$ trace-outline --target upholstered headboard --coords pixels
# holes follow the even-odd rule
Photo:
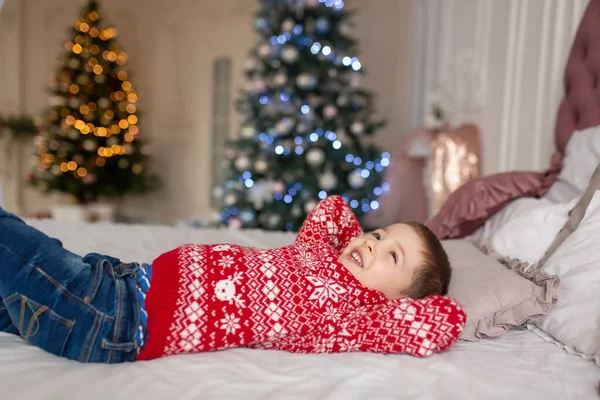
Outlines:
[[[470,234],[483,225],[485,221],[512,201],[521,197],[536,197],[544,195],[556,179],[562,167],[562,159],[567,143],[574,131],[600,125],[600,0],[590,0],[577,30],[565,68],[564,79],[564,96],[557,111],[555,134],[556,151],[553,156],[549,170],[538,172],[513,171],[484,177],[470,181],[452,193],[436,216],[426,223],[430,229],[441,239],[459,238]]]
[[[600,0],[590,0],[576,34],[565,69],[564,80],[565,95],[560,104],[557,115],[556,126],[556,151],[562,154],[570,137],[575,130],[579,130],[593,126],[600,125]]]

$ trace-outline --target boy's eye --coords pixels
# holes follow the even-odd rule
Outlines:
[[[381,238],[380,234],[377,232],[372,232],[372,235],[376,238],[374,239],[380,240]]]
[[[392,250],[389,254],[392,256],[395,264],[397,263],[397,256],[395,252],[393,251]]]

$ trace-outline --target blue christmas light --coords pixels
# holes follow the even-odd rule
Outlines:
[[[286,39],[284,35],[279,35],[277,38],[277,43],[282,44],[284,44],[286,41]]]
[[[286,147],[284,147],[284,153],[282,154],[287,155],[291,154],[291,149]]]
[[[242,176],[243,176],[244,179],[250,179],[252,175],[249,171],[245,171]]]
[[[348,66],[351,65],[352,61],[352,59],[350,57],[346,56],[342,59],[342,63],[344,66]]]
[[[274,138],[271,136],[267,136],[265,140],[268,144],[272,144],[274,142]]]
[[[382,172],[384,168],[380,163],[377,163],[375,166],[375,170],[378,172]]]
[[[288,41],[290,40],[292,36],[289,32],[285,32],[283,35],[287,42]]]
[[[325,133],[325,137],[329,140],[331,141],[335,140],[337,136],[334,132],[330,131],[326,131]]]
[[[293,224],[291,223],[286,223],[286,225],[285,225],[287,230],[292,230],[293,228]]]
[[[275,193],[273,196],[275,200],[280,201],[283,197],[284,196],[280,193]]]
[[[366,179],[367,178],[370,176],[370,171],[366,169],[362,169],[360,174],[362,177]]]
[[[368,161],[366,164],[366,168],[370,170],[373,169],[375,164],[371,161]]]
[[[309,136],[309,140],[313,142],[316,142],[318,139],[318,134],[313,132]]]
[[[321,136],[325,133],[324,132],[322,128],[318,128],[315,130],[315,134],[316,133],[320,136]]]
[[[373,191],[373,192],[376,196],[380,196],[382,193],[383,192],[381,188],[379,187],[375,187]]]
[[[245,222],[252,222],[255,218],[255,213],[251,210],[247,210],[247,209],[240,212],[240,219]]]
[[[326,0],[325,2],[325,6],[328,7],[332,7],[334,3],[334,0]]]
[[[352,69],[356,71],[359,71],[361,68],[361,63],[357,60],[352,63]]]
[[[361,207],[361,208],[363,212],[367,212],[371,209],[370,208],[368,204],[363,204]]]
[[[346,162],[351,163],[353,161],[354,157],[352,154],[347,154],[345,158]]]
[[[344,1],[342,0],[336,0],[333,7],[336,11],[340,11],[344,6]]]
[[[232,207],[230,210],[230,214],[233,215],[237,215],[238,213],[238,209],[236,207]]]
[[[383,167],[387,167],[389,164],[389,159],[387,158],[383,158],[380,163],[382,166]]]
[[[353,161],[354,164],[358,166],[359,165],[362,163],[362,159],[359,157],[355,157]]]
[[[370,202],[370,205],[371,209],[375,210],[379,208],[379,204],[378,201],[374,200]]]
[[[382,154],[382,158],[387,159],[389,159],[391,157],[390,154],[391,153],[385,152],[383,153]]]
[[[310,107],[307,105],[303,105],[300,110],[301,110],[301,113],[306,115],[307,114],[310,112]]]
[[[388,182],[384,182],[381,186],[384,193],[388,193],[390,189],[390,184]]]
[[[277,45],[278,43],[278,36],[272,36],[271,39],[271,44],[273,45]]]
[[[294,35],[300,35],[298,34],[302,33],[303,29],[301,25],[295,25],[292,31]]]
[[[334,142],[333,140],[332,147],[337,150],[338,149],[340,149],[342,145],[340,141],[339,140],[335,140]]]
[[[254,183],[252,179],[247,179],[246,178],[245,183],[244,183],[247,188],[251,188],[254,184]]]
[[[284,92],[283,91],[280,95],[280,97],[283,102],[287,102],[288,101],[290,97],[289,94],[288,94]]]
[[[303,140],[302,137],[298,136],[296,136],[294,140],[295,144],[299,145],[302,144]]]
[[[294,188],[290,188],[288,191],[288,194],[292,196],[295,196],[297,192],[298,191]]]
[[[304,149],[300,146],[298,146],[295,148],[295,152],[298,156],[299,155],[303,154]]]
[[[275,147],[275,153],[279,155],[283,154],[284,150],[283,146],[279,145]]]
[[[294,184],[294,188],[297,190],[298,190],[302,189],[302,185],[301,184],[297,182],[297,183]]]
[[[259,102],[264,105],[265,103],[266,105],[269,101],[269,100],[268,96],[267,96],[264,95],[259,98]]]
[[[350,206],[353,208],[354,208],[358,207],[359,203],[357,200],[353,200],[350,202]]]
[[[284,199],[284,202],[288,204],[292,202],[293,199],[292,196],[288,195],[285,195],[283,199]]]
[[[329,46],[324,46],[322,50],[323,55],[327,56],[330,55],[332,50],[331,49]]]
[[[323,190],[322,190],[318,193],[318,197],[321,199],[325,199],[327,196],[327,192]]]
[[[321,44],[318,42],[314,42],[311,47],[310,49],[311,53],[315,55],[318,54],[321,48]]]
[[[260,136],[258,136],[260,141],[266,141],[267,135],[267,134],[263,132],[258,135]]]

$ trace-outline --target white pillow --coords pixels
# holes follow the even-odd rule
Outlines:
[[[544,197],[553,202],[558,203],[563,203],[582,195],[586,188],[593,173],[600,161],[600,126],[596,126],[579,131],[573,133],[566,146],[562,169],[556,181],[550,188]]]
[[[540,199],[535,205],[520,209],[515,215],[503,224],[489,239],[492,248],[501,255],[534,264],[540,260],[568,219],[570,210],[575,206],[579,198],[575,198],[569,202],[554,204],[547,200]]]
[[[586,210],[584,217],[575,231],[571,233],[546,262],[543,267],[544,272],[553,275],[557,275],[560,279],[560,291],[556,305],[548,314],[534,321],[537,326],[565,345],[567,349],[588,357],[595,358],[598,363],[600,356],[600,202],[600,191],[596,191]]]

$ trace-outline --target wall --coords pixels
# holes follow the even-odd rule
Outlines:
[[[415,74],[411,89],[416,102],[411,115],[411,123],[416,126],[423,123],[427,105],[426,93],[435,91],[447,83],[450,91],[455,93],[461,90],[460,81],[453,80],[452,68],[457,58],[469,51],[473,53],[477,72],[474,80],[481,79],[481,109],[470,113],[466,118],[479,124],[484,136],[483,169],[486,174],[515,169],[540,169],[548,166],[553,147],[553,135],[556,111],[562,94],[562,74],[573,36],[588,1],[583,0],[421,0],[415,2],[413,51],[415,55],[413,66]]]
[[[213,60],[220,56],[232,57],[233,96],[243,84],[242,68],[246,52],[256,41],[251,25],[255,2],[251,0],[180,0],[176,2],[164,0],[104,0],[102,4],[110,21],[119,31],[119,43],[129,54],[128,70],[132,72],[132,81],[140,92],[140,131],[151,142],[154,152],[153,169],[160,175],[164,185],[161,191],[139,199],[128,199],[121,208],[128,215],[150,217],[164,222],[173,221],[190,216],[210,214],[212,79]],[[74,22],[85,0],[6,0],[0,18],[0,113],[23,112],[35,114],[44,110],[47,100],[45,90],[52,82],[56,56],[62,52],[68,29]],[[398,137],[409,126],[410,62],[412,0],[378,0],[375,4],[368,0],[347,0],[348,6],[358,10],[355,22],[356,35],[361,41],[361,60],[369,75],[365,79],[365,85],[378,93],[378,112],[390,122],[376,140],[384,147],[391,148]],[[23,184],[13,169],[4,175],[3,190],[7,209],[22,214],[46,208],[56,197],[44,197],[30,188],[18,189]],[[23,170],[25,174],[33,147],[27,143],[23,147]],[[237,115],[231,114],[231,134],[235,134]]]

